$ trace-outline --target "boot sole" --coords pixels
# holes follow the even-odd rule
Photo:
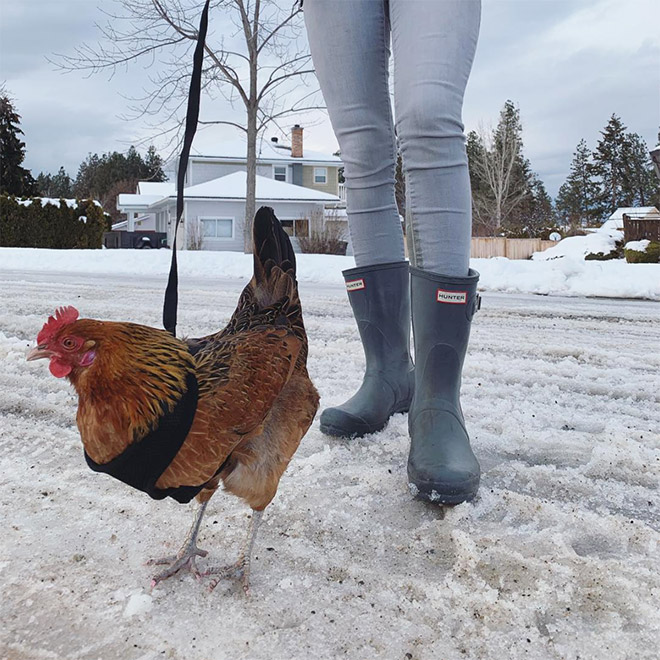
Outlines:
[[[476,495],[478,491],[481,476],[477,476],[459,483],[446,484],[418,481],[416,482],[409,478],[409,486],[414,497],[418,499],[438,504],[456,505],[465,502],[471,501]]]
[[[333,425],[326,422],[321,422],[320,427],[321,432],[332,437],[340,437],[349,439],[354,438],[358,438],[381,431],[386,427],[392,415],[402,413],[407,413],[410,407],[410,403],[406,403],[393,410],[390,415],[381,425],[369,426],[363,428],[350,430]]]

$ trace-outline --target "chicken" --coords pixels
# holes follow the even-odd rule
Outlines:
[[[183,342],[163,330],[130,323],[79,319],[75,307],[60,308],[44,325],[27,360],[48,358],[52,375],[69,378],[79,397],[77,420],[87,462],[92,469],[108,473],[159,500],[169,496],[184,504],[194,497],[200,502],[190,532],[178,555],[153,562],[169,566],[153,578],[153,585],[185,568],[196,576],[213,575],[211,587],[224,577],[239,577],[248,592],[251,550],[263,512],[276,494],[280,478],[316,415],[319,398],[306,369],[308,347],[295,275],[295,258],[291,244],[271,209],[263,206],[256,215],[254,225],[254,275],[241,294],[238,305],[226,328],[216,334]],[[203,513],[221,481],[226,491],[244,500],[253,509],[247,542],[236,563],[226,568],[211,568],[201,573],[195,559],[208,553],[196,546]]]

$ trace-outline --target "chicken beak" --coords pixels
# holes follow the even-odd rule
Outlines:
[[[46,349],[45,345],[40,345],[30,351],[26,357],[26,361],[31,361],[44,358],[50,358],[53,354],[50,350]]]

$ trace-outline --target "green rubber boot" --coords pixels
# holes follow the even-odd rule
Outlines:
[[[471,449],[460,402],[461,373],[468,343],[471,321],[480,304],[477,288],[479,274],[472,269],[465,278],[445,276],[410,267],[413,328],[415,352],[415,394],[409,414],[409,429],[411,445],[408,463],[408,475],[410,487],[414,495],[438,503],[455,504],[472,499],[476,495],[480,479],[480,466]]]
[[[350,269],[343,272],[350,302],[358,327],[366,359],[366,368],[363,382],[357,393],[342,405],[324,410],[320,419],[321,431],[329,435],[343,437],[358,437],[381,430],[393,414],[409,411],[414,385],[414,368],[410,356],[410,318],[409,269],[407,261]]]

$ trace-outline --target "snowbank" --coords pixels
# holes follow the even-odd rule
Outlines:
[[[584,236],[577,236],[565,238],[556,245],[542,252],[537,252],[531,257],[535,261],[545,261],[569,257],[583,259],[588,253],[602,253],[607,254],[615,249],[615,242],[623,240],[625,234],[616,227],[616,222],[610,219],[597,230]]]
[[[562,259],[533,260],[510,260],[505,258],[473,259],[471,264],[481,275],[480,290],[541,294],[546,295],[593,296],[660,300],[660,266],[653,264],[629,264],[622,260],[602,261],[584,261],[581,256],[567,251]],[[17,248],[0,248],[0,271],[25,271],[83,273],[102,275],[150,276],[167,277],[172,252],[166,250],[137,251],[133,250],[56,250]],[[179,272],[182,277],[199,278],[233,278],[247,280],[252,276],[252,256],[236,252],[182,251],[179,255]],[[297,256],[300,281],[342,286],[343,282],[341,270],[355,266],[352,257],[301,254]],[[573,239],[565,239],[560,245]]]
[[[561,260],[541,262],[500,258],[472,260],[473,267],[481,273],[480,288],[486,291],[496,291],[574,296],[592,296],[618,298],[636,298],[660,300],[660,266],[656,264],[628,264],[624,260],[596,261],[586,261],[570,257]]]

